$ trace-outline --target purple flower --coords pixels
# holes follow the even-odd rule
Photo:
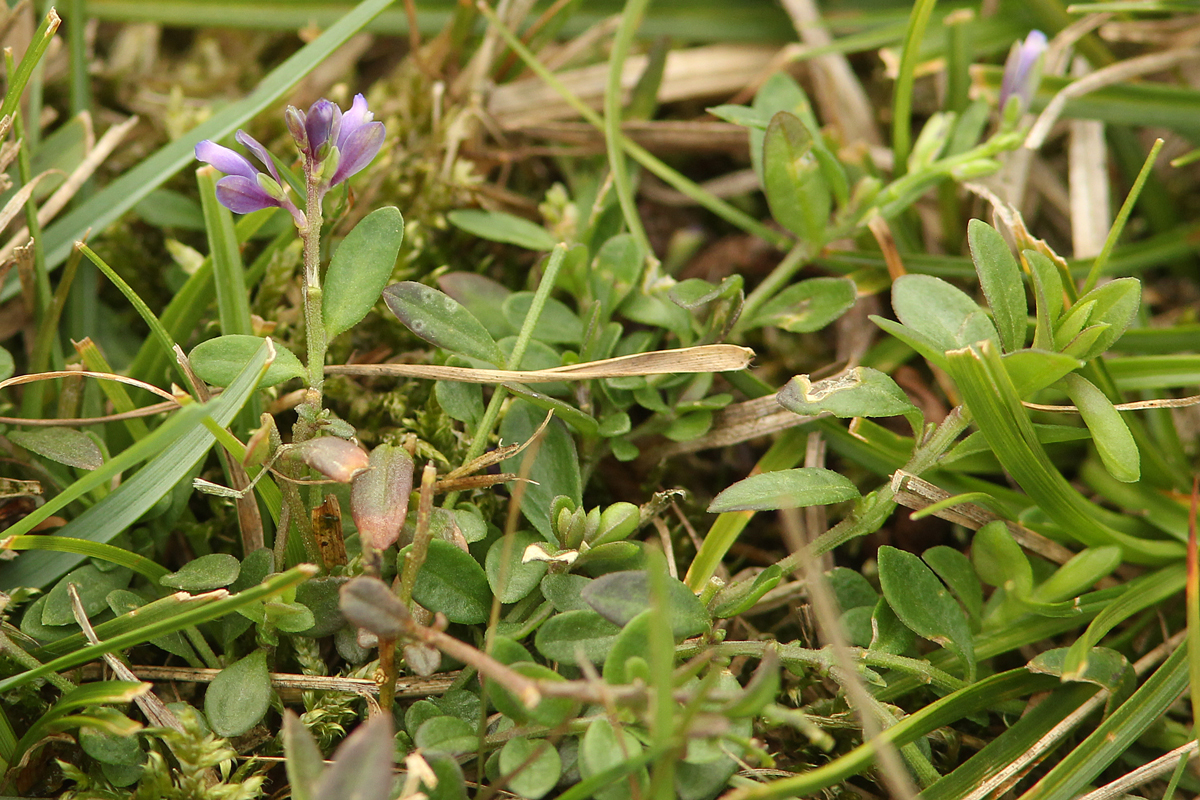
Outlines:
[[[376,157],[386,137],[383,123],[375,121],[363,95],[357,94],[350,109],[343,113],[337,105],[326,99],[318,100],[305,112],[290,106],[285,113],[289,130],[306,162],[305,169],[321,176],[319,187],[322,192],[344,181],[364,168]]]
[[[245,157],[233,150],[208,140],[200,141],[195,148],[196,159],[211,165],[227,175],[216,183],[216,195],[219,202],[235,213],[245,214],[266,208],[278,207],[287,210],[299,226],[303,227],[305,219],[303,214],[288,197],[282,185],[277,169],[265,148],[253,138],[239,130],[234,138],[251,151],[266,167],[270,174],[264,173]]]
[[[1020,107],[1023,111],[1029,107],[1039,76],[1037,70],[1039,60],[1047,46],[1047,37],[1041,31],[1032,30],[1025,40],[1011,50],[1005,65],[999,99],[999,106],[1002,112],[1011,97],[1020,97]]]

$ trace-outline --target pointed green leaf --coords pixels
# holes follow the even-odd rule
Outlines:
[[[780,405],[796,414],[811,415],[827,412],[841,418],[858,417],[884,417],[901,415],[915,417],[919,429],[919,411],[900,387],[886,374],[868,367],[855,367],[826,379],[813,382],[807,374],[793,377],[776,397]]]
[[[939,579],[916,555],[884,545],[878,552],[879,577],[884,596],[895,613],[905,625],[922,637],[938,643],[955,653],[966,666],[967,682],[974,682],[975,668],[974,644],[967,619],[962,609]]]
[[[447,216],[451,223],[467,232],[488,240],[516,245],[530,250],[549,251],[557,244],[556,239],[544,228],[523,218],[501,212],[471,209],[451,211]]]
[[[819,468],[797,468],[763,473],[746,478],[728,487],[715,498],[707,509],[711,513],[751,510],[771,510],[831,504],[859,498],[859,491],[850,480],[833,471]]]
[[[265,650],[259,649],[222,670],[213,680],[205,694],[205,714],[214,733],[226,738],[246,733],[264,717],[269,708],[272,691]]]
[[[389,206],[377,209],[361,220],[340,243],[332,258],[325,277],[322,302],[322,312],[328,340],[351,328],[364,318],[379,298],[391,275],[403,239],[404,221],[398,209]]]
[[[503,368],[505,357],[487,330],[474,315],[452,298],[440,291],[411,281],[406,281],[389,286],[383,290],[383,297],[388,307],[397,318],[417,336],[448,351],[481,360]]]
[[[1069,374],[1064,379],[1065,388],[1092,435],[1093,441],[1106,468],[1113,477],[1122,482],[1132,483],[1140,479],[1140,451],[1126,423],[1111,401],[1099,389],[1086,379],[1076,374]]]
[[[73,467],[89,470],[98,469],[103,463],[103,456],[96,442],[81,430],[62,427],[48,427],[28,430],[12,430],[5,434],[9,440],[23,448],[53,461]]]
[[[431,611],[443,613],[452,622],[467,624],[478,624],[486,622],[490,613],[492,598],[487,577],[483,569],[475,559],[452,543],[441,539],[432,539],[429,543],[426,558],[419,571],[413,587],[413,599]],[[397,563],[402,567],[406,556],[411,549],[411,545],[401,550]]]
[[[193,559],[176,572],[160,578],[161,585],[194,593],[198,593],[228,586],[239,578],[240,566],[237,558],[231,555],[222,553],[213,553]]]
[[[840,317],[857,302],[857,289],[854,281],[848,278],[818,277],[799,282],[788,287],[762,305],[748,327],[773,326],[790,332],[805,333],[822,329]]]
[[[263,345],[265,338],[249,335],[224,335],[198,344],[189,355],[192,368],[201,379],[214,386],[227,387],[232,383]],[[276,356],[258,387],[267,388],[297,377],[305,377],[306,370],[297,357],[279,343],[275,343]]]
[[[616,625],[625,626],[637,615],[651,608],[649,581],[645,570],[610,572],[592,581],[584,587],[581,594],[584,601],[599,614]],[[699,598],[680,580],[667,578],[667,607],[665,611],[671,619],[672,634],[678,639],[698,635],[707,631],[710,626],[708,615]]]
[[[982,220],[972,219],[968,225],[968,238],[972,258],[996,325],[1002,347],[1007,353],[1017,350],[1024,346],[1026,329],[1027,307],[1025,292],[1018,263],[1000,233]]]
[[[763,165],[764,187],[773,216],[785,228],[816,247],[823,244],[828,234],[832,200],[831,191],[814,153],[811,136],[797,117],[785,111],[780,111],[771,119],[764,142]]]
[[[909,274],[896,279],[892,289],[892,303],[897,317],[901,323],[925,337],[943,351],[966,346],[985,339],[994,341],[998,338],[993,325],[975,302],[963,292],[944,280],[929,275]]]
[[[506,472],[521,473],[523,459],[531,456],[536,458],[528,474],[529,480],[536,482],[526,485],[521,512],[547,541],[556,542],[550,525],[549,512],[551,502],[559,495],[568,497],[578,506],[582,501],[582,479],[574,439],[563,424],[556,419],[550,422],[536,451],[531,450],[504,461],[502,467]],[[545,414],[525,400],[516,400],[510,406],[500,426],[500,435],[503,441],[512,443],[527,442],[544,420]]]

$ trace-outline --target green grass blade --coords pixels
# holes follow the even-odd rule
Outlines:
[[[247,605],[278,594],[300,583],[315,574],[316,567],[305,564],[272,576],[257,586],[236,594],[199,606],[185,606],[179,613],[158,621],[140,625],[132,630],[92,645],[78,648],[34,669],[0,680],[0,692],[12,690],[38,678],[88,663],[106,653],[116,652],[189,627],[216,619]]]
[[[1152,168],[1165,141],[1161,138],[1156,140],[1107,235],[1106,240],[1091,269],[1080,291],[1081,296],[1094,288],[1099,277],[1125,227],[1134,206],[1151,172]]]
[[[915,80],[915,71],[920,55],[920,49],[936,0],[918,0],[913,7],[903,44],[893,96],[892,143],[894,161],[893,175],[899,178],[906,173],[908,160],[911,149],[911,130],[912,98]]]
[[[1094,507],[1072,486],[1053,464],[1041,443],[994,346],[989,342],[982,342],[978,347],[947,352],[949,371],[961,393],[965,404],[1001,464],[1049,517],[1085,545],[1096,546],[1115,544],[1121,547],[1126,559],[1140,563],[1161,563],[1181,558],[1184,546],[1177,542],[1151,541],[1127,535],[1104,524],[1093,511]]]
[[[151,560],[114,545],[71,537],[32,535],[21,535],[7,538],[2,542],[4,549],[17,551],[38,550],[72,553],[88,558],[98,558],[130,569],[144,576],[156,585],[161,577],[170,574],[170,571]]]
[[[1078,746],[1059,761],[1042,780],[1022,796],[1020,800],[1069,800],[1084,790],[1100,772],[1119,757],[1152,725],[1161,720],[1170,705],[1178,699],[1188,684],[1188,648],[1180,645],[1143,685],[1106,719]]]
[[[219,174],[213,167],[203,167],[196,172],[212,263],[220,329],[222,334],[253,335],[244,266],[241,257],[232,213],[218,202],[215,192]]]
[[[57,535],[107,542],[131,525],[188,474],[214,443],[213,435],[200,424],[202,416],[209,415],[221,426],[227,426],[255,389],[268,363],[266,344],[222,395],[202,406],[190,406],[182,409],[146,439],[137,442],[97,470],[91,472],[9,529],[13,535],[25,534],[43,520],[92,488],[153,454],[155,459],[106,497],[63,527]],[[29,553],[12,563],[0,567],[0,587],[26,586],[42,587],[64,574],[83,560],[84,556],[74,553],[38,551]]]
[[[625,151],[621,145],[622,102],[624,95],[621,84],[624,64],[640,23],[650,0],[627,0],[611,51],[604,97],[604,133],[613,187],[628,228],[643,256],[652,256],[653,252],[636,205],[625,159]]]
[[[11,77],[3,100],[0,104],[0,118],[14,113],[26,86],[35,68],[45,53],[61,21],[57,13],[52,8],[32,36],[31,42],[15,72]]]

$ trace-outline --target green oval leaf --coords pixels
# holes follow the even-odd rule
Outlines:
[[[41,621],[43,625],[54,626],[68,625],[76,621],[68,590],[68,585],[75,585],[85,614],[90,618],[107,607],[107,597],[110,592],[127,587],[133,573],[124,567],[103,571],[91,564],[85,564],[62,577],[47,594],[41,610]]]
[[[549,344],[578,344],[583,337],[583,324],[577,315],[564,304],[552,298],[548,298],[533,330],[533,338]],[[532,303],[534,293],[526,291],[511,294],[504,301],[501,308],[504,317],[511,327],[519,331],[523,325]]]
[[[391,274],[403,239],[404,221],[398,209],[389,206],[377,209],[360,221],[343,240],[334,253],[326,274],[322,302],[322,314],[328,340],[351,328],[364,318],[377,301]]]
[[[188,355],[192,368],[201,379],[214,386],[228,387],[254,357],[263,343],[263,338],[250,335],[231,334],[208,340],[197,345]],[[293,378],[306,376],[306,370],[295,354],[275,342],[275,359],[258,385],[261,388],[269,388]]]
[[[791,332],[804,333],[822,329],[840,317],[857,302],[857,289],[854,281],[848,278],[818,277],[805,280],[788,287],[764,304],[748,327],[772,326]]]
[[[80,469],[93,470],[103,465],[103,455],[95,441],[84,432],[76,429],[61,427],[48,427],[29,430],[13,430],[6,433],[7,438],[19,446],[36,454],[56,462]]]
[[[881,546],[878,553],[879,577],[884,596],[892,609],[904,624],[919,635],[943,646],[955,653],[966,667],[967,681],[974,682],[975,660],[972,637],[967,619],[962,609],[930,568],[915,555],[889,546]]]
[[[797,468],[770,472],[751,476],[732,485],[720,493],[712,502],[707,510],[711,513],[747,510],[771,510],[831,504],[859,498],[861,494],[850,480],[833,471],[819,468]]]
[[[963,292],[944,280],[929,275],[909,274],[896,279],[892,289],[892,304],[899,321],[945,351],[973,344],[981,340],[997,340],[996,329],[977,304]]]
[[[504,356],[487,330],[465,307],[443,292],[412,281],[406,281],[389,286],[383,290],[383,297],[388,307],[397,318],[417,336],[448,351],[481,360],[502,367],[504,363]]]
[[[1106,469],[1117,480],[1128,483],[1138,482],[1140,476],[1140,451],[1127,425],[1119,412],[1105,394],[1088,380],[1076,374],[1070,374],[1064,377],[1065,389],[1091,433],[1094,444]]]
[[[562,773],[562,762],[558,752],[549,741],[519,738],[508,741],[500,751],[499,760],[500,769],[503,774],[511,774],[520,769],[508,782],[508,788],[522,797],[531,800],[537,800],[547,794],[557,785]]]
[[[522,563],[523,554],[529,545],[544,541],[540,535],[532,531],[517,531],[513,536],[510,544],[503,538],[495,541],[488,550],[485,562],[485,569],[488,581],[493,593],[500,598],[502,603],[513,603],[529,595],[539,584],[547,570],[547,563],[543,561],[533,561]],[[506,561],[504,555],[507,550],[509,557]]]
[[[240,572],[240,564],[237,558],[229,554],[215,553],[199,557],[189,562],[176,572],[162,577],[159,581],[162,585],[195,593],[228,586],[237,580]]]
[[[204,708],[211,730],[218,735],[227,738],[246,733],[262,719],[269,708],[272,690],[267,667],[265,650],[255,650],[251,654],[227,667],[217,674],[206,691]]]
[[[652,607],[648,574],[643,570],[612,572],[591,581],[581,592],[583,600],[600,615],[616,625],[625,626],[635,617]],[[709,629],[710,622],[703,603],[682,581],[667,577],[667,612],[670,616],[673,635],[678,639],[701,634]]]
[[[550,524],[549,510],[551,502],[559,495],[568,497],[578,506],[582,501],[582,479],[574,440],[563,424],[555,418],[546,428],[533,465],[528,474],[529,479],[534,482],[526,486],[521,510],[524,516],[547,541],[558,544]],[[525,400],[513,400],[500,426],[500,435],[503,441],[513,443],[528,441],[543,422],[546,414]],[[523,453],[502,462],[502,469],[515,474],[521,472],[523,460],[527,454]]]
[[[413,738],[418,747],[428,751],[455,754],[470,752],[478,747],[479,742],[475,729],[465,721],[455,716],[442,715],[430,718],[421,724]]]
[[[485,623],[489,617],[492,599],[487,577],[482,567],[467,553],[448,541],[434,539],[429,542],[426,558],[419,571],[413,587],[413,599],[431,611],[443,613],[452,622],[468,624]],[[411,551],[411,545],[399,553],[398,566],[402,570],[405,556]]]
[[[780,405],[796,414],[811,415],[828,412],[840,418],[859,417],[884,417],[919,413],[902,389],[885,373],[866,367],[855,367],[829,378],[813,382],[808,375],[794,376],[779,393],[777,398]]]
[[[829,229],[829,217],[832,206],[831,191],[813,149],[812,139],[804,125],[796,116],[784,111],[775,114],[767,128],[764,142],[763,165],[764,188],[773,216],[782,226],[817,248],[824,243]]]
[[[530,721],[552,728],[562,724],[566,719],[577,712],[578,704],[569,697],[543,697],[535,707],[529,708],[521,701],[497,683],[492,683],[488,695],[498,710],[519,724],[525,724]],[[566,679],[547,666],[527,661],[511,663],[510,667],[519,674],[535,680],[560,682]]]
[[[547,251],[553,249],[557,242],[549,232],[540,226],[521,217],[501,212],[471,209],[452,211],[446,216],[452,224],[472,234],[491,241],[512,244],[532,250]]]
[[[547,659],[573,665],[577,665],[579,656],[595,664],[602,664],[619,634],[621,629],[591,609],[561,613],[552,617],[538,629],[535,639],[535,647]]]

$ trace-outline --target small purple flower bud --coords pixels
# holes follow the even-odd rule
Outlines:
[[[328,100],[322,98],[313,104],[306,115],[305,124],[308,146],[306,153],[315,158],[320,148],[324,146],[329,139],[333,125],[334,111],[340,112],[335,104]]]
[[[1020,110],[1028,109],[1039,80],[1037,69],[1039,60],[1047,47],[1047,38],[1041,31],[1032,30],[1023,42],[1013,47],[1006,61],[999,98],[999,106],[1002,113],[1012,96],[1020,98]]]
[[[295,141],[298,148],[302,153],[307,150],[308,141],[305,121],[306,117],[305,113],[296,107],[290,105],[285,108],[285,122],[290,133]]]
[[[219,171],[228,175],[236,175],[253,180],[259,171],[245,157],[230,149],[209,140],[204,140],[195,145],[195,157],[202,162],[210,164]]]

